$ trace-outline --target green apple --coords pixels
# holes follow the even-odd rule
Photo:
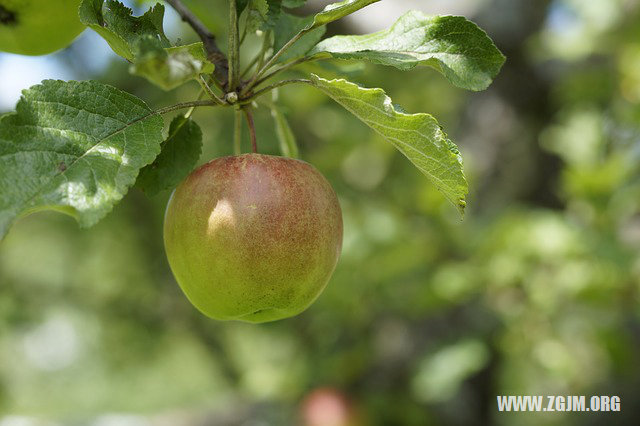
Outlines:
[[[26,55],[41,55],[53,52],[67,46],[82,32],[85,27],[79,20],[78,11],[80,0],[0,0],[0,51]]]
[[[294,316],[306,309],[322,292],[334,271],[342,246],[342,214],[336,195],[329,183],[318,171],[306,162],[287,158],[257,154],[247,154],[215,159],[192,172],[176,189],[169,200],[164,220],[164,240],[167,257],[174,276],[191,303],[208,317],[221,320],[239,320],[249,322],[266,322]]]

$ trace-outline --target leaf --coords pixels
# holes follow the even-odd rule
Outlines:
[[[248,0],[246,7],[246,11],[247,15],[246,20],[247,32],[253,32],[259,29],[265,31],[275,29],[282,12],[282,0]]]
[[[153,43],[149,44],[142,42],[138,46],[135,63],[130,66],[131,73],[142,76],[165,90],[171,90],[183,84],[192,79],[197,79],[200,74],[208,74],[214,72],[214,65],[208,61],[202,42],[195,43],[183,46],[167,48],[162,48]]]
[[[312,84],[337,102],[390,142],[433,182],[443,195],[456,206],[462,216],[466,204],[465,199],[468,189],[466,180],[463,173],[461,157],[457,148],[447,137],[434,117],[426,113],[410,114],[400,112],[394,107],[391,100],[382,89],[363,88],[343,79],[327,80],[312,74],[310,79]]]
[[[268,6],[268,10],[265,22],[262,28],[264,30],[274,29],[278,22],[280,16],[282,12],[282,0],[267,0]]]
[[[298,158],[299,152],[295,136],[284,114],[274,103],[270,105],[272,117],[273,117],[281,152],[284,156],[292,158]]]
[[[292,9],[294,9],[302,6],[306,4],[307,0],[283,0],[282,5],[287,8]]]
[[[249,4],[250,0],[236,0],[236,4],[237,16],[241,16],[239,15],[244,11],[248,4]]]
[[[171,47],[171,44],[164,34],[163,26],[164,6],[160,4],[156,4],[143,15],[139,17],[132,16],[132,10],[115,0],[107,0],[106,5],[103,0],[83,0],[79,9],[80,21],[95,31],[106,40],[114,52],[132,62],[134,61],[134,54],[141,40],[152,42],[163,48]]]
[[[357,36],[336,36],[323,40],[311,51],[309,55],[327,53],[334,57],[344,59],[361,59],[380,64],[393,66],[402,70],[407,70],[419,65],[430,66],[442,73],[451,83],[459,87],[476,91],[486,89],[497,74],[506,59],[485,32],[475,24],[460,16],[428,16],[418,11],[411,11],[402,16],[391,28],[372,34]]]
[[[79,12],[82,22],[92,28],[105,39],[116,53],[133,63],[130,72],[144,77],[165,90],[170,90],[203,73],[213,72],[214,67],[207,59],[201,42],[184,46],[172,47],[163,30],[164,5],[157,4],[140,17],[132,17],[132,10],[115,0],[92,0],[83,0]]]
[[[250,0],[247,6],[246,13],[247,15],[246,20],[246,24],[247,32],[252,33],[263,27],[266,21],[269,10],[269,5],[266,0]]]
[[[154,195],[164,190],[172,189],[186,177],[193,169],[201,154],[202,142],[202,131],[196,122],[179,114],[171,123],[167,140],[163,142],[160,153],[153,163],[145,167],[141,171],[136,184],[149,195]]]
[[[315,15],[313,23],[308,29],[316,28],[342,18],[380,0],[346,0],[339,2],[330,4],[324,8],[324,10]]]
[[[20,215],[47,209],[63,212],[74,216],[83,227],[91,226],[105,216],[124,195],[135,180],[140,168],[152,161],[159,152],[162,139],[163,119],[152,112],[144,102],[134,96],[107,85],[92,81],[82,82],[45,80],[40,84],[25,90],[16,107],[16,112],[5,115],[0,119],[0,237],[5,235],[13,221]]]
[[[292,38],[301,31],[311,24],[313,17],[299,17],[286,13],[282,13],[274,30],[274,51],[278,51]],[[322,26],[314,29],[306,33],[279,58],[279,62],[283,62],[295,58],[304,56],[308,52],[315,46],[322,37],[326,31],[326,27]]]

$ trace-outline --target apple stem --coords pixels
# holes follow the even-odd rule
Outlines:
[[[241,148],[242,123],[242,113],[239,108],[234,111],[234,154],[239,155],[242,153]]]
[[[251,110],[251,106],[243,108],[249,129],[251,141],[252,148],[253,154],[258,152],[257,146],[257,142],[255,128],[253,117]]]

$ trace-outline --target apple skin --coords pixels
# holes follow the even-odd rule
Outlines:
[[[85,29],[78,16],[78,10],[81,0],[0,0],[0,51],[26,55],[44,55],[66,47]]]
[[[334,270],[341,251],[343,230],[341,210],[335,192],[323,176],[308,163],[288,158],[256,154],[217,158],[195,170],[176,189],[168,202],[164,224],[164,240],[167,257],[174,276],[190,302],[204,314],[217,320],[237,320],[256,323],[277,320],[297,315],[313,303],[326,286]]]
[[[301,404],[301,424],[304,426],[363,426],[372,422],[365,422],[357,406],[341,391],[332,387],[319,387],[310,392],[303,400]]]

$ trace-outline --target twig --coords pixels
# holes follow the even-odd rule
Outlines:
[[[214,74],[216,79],[221,86],[227,85],[227,75],[229,66],[227,58],[217,45],[215,37],[203,23],[183,4],[181,0],[166,0],[176,11],[184,21],[190,25],[202,41],[209,60],[215,65],[215,69]]]
[[[251,141],[252,149],[253,153],[257,153],[257,142],[254,122],[253,117],[250,106],[248,106],[243,108],[249,129]]]
[[[245,104],[250,103],[254,99],[266,93],[271,91],[276,88],[287,85],[297,83],[301,83],[312,84],[312,81],[307,79],[291,79],[287,80],[283,80],[269,86],[263,88],[259,90],[246,99],[243,99],[242,103]]]

